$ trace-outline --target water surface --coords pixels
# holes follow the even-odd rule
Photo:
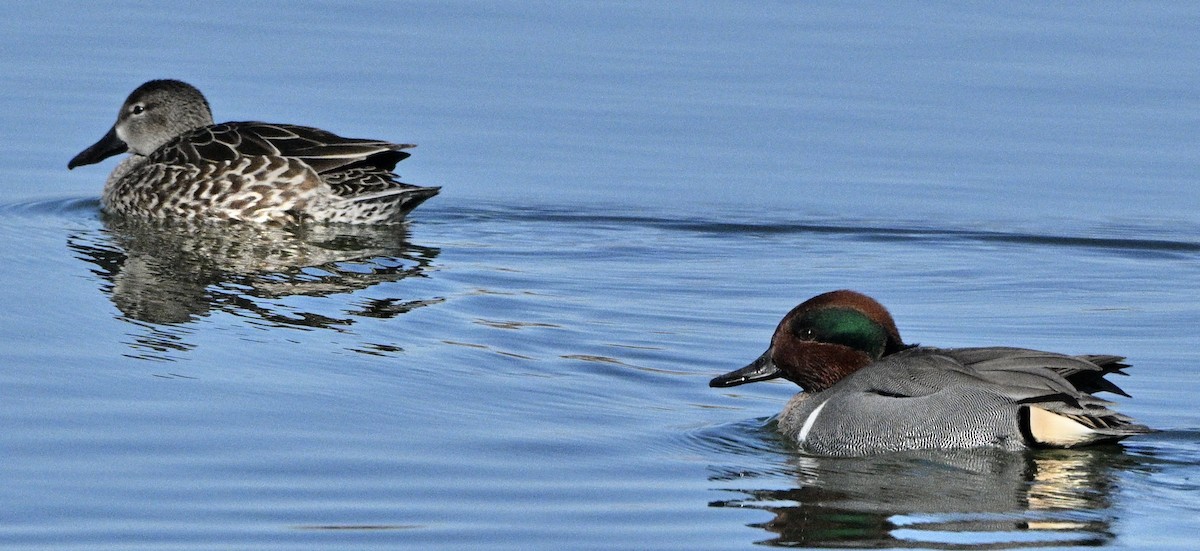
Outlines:
[[[582,4],[411,3],[377,8],[299,3],[286,9],[219,3],[193,10],[147,4],[83,7],[54,3],[5,9],[0,129],[10,147],[0,161],[0,276],[0,454],[0,545],[17,549],[322,549],[326,548],[729,549],[761,547],[941,548],[1092,547],[1190,549],[1197,529],[1198,385],[1194,329],[1200,324],[1200,206],[1194,25],[1200,14],[1190,6],[1105,4],[1021,7],[927,4],[796,6]],[[771,417],[797,389],[782,381],[715,391],[706,380],[757,358],[781,315],[811,294],[846,287],[868,292],[891,308],[906,340],[939,346],[1014,345],[1070,352],[1124,354],[1133,365],[1118,409],[1162,431],[1114,447],[1072,451],[912,453],[858,460],[802,457],[776,436]],[[124,95],[146,78],[186,79],[206,92],[218,118],[314,124],[339,133],[421,144],[399,168],[407,181],[444,188],[401,228],[171,230],[102,217],[96,200],[111,163],[67,172],[66,161],[106,132]]]

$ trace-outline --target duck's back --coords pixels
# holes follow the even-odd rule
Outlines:
[[[194,164],[204,162],[230,161],[249,156],[289,157],[301,160],[320,175],[368,164],[389,172],[400,161],[410,156],[405,150],[416,146],[409,144],[399,144],[377,140],[346,138],[318,128],[295,125],[249,121],[222,123],[195,129],[181,135],[148,156],[154,161],[175,164]]]

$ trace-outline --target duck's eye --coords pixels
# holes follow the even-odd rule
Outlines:
[[[145,111],[145,107],[141,104],[137,104],[132,106],[130,110],[132,114],[137,115],[141,114]]]
[[[815,334],[812,328],[803,328],[797,331],[797,336],[802,339],[807,340],[812,340]]]

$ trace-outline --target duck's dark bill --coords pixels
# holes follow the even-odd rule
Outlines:
[[[94,144],[78,154],[68,163],[68,168],[72,169],[79,166],[97,163],[107,158],[127,151],[127,144],[116,136],[115,125],[107,134]]]
[[[776,378],[782,375],[771,359],[772,350],[769,348],[766,352],[748,366],[714,378],[709,383],[709,387],[729,387]]]

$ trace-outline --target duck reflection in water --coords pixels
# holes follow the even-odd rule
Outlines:
[[[143,324],[183,325],[220,310],[277,326],[331,328],[353,324],[353,318],[337,317],[282,307],[277,299],[293,296],[327,296],[354,292],[384,283],[423,275],[440,250],[411,244],[404,225],[311,225],[299,227],[268,227],[245,224],[195,225],[153,223],[105,215],[104,230],[71,235],[68,245],[79,257],[97,266],[93,271],[107,283],[102,289],[128,321]],[[438,299],[371,299],[357,302],[359,309],[345,314],[377,318],[393,317]],[[151,338],[151,346],[184,349],[191,347],[162,335]]]
[[[797,486],[789,489],[735,490],[750,497],[710,503],[715,507],[759,508],[775,515],[773,519],[754,526],[775,534],[762,544],[790,547],[976,549],[1000,549],[1054,546],[1100,546],[1114,540],[1110,499],[1119,471],[1130,466],[1130,457],[1103,447],[1079,450],[1046,450],[1015,452],[991,449],[913,451],[860,458],[819,458],[795,455],[790,461],[797,474]],[[714,479],[745,480],[746,473],[742,471]]]

